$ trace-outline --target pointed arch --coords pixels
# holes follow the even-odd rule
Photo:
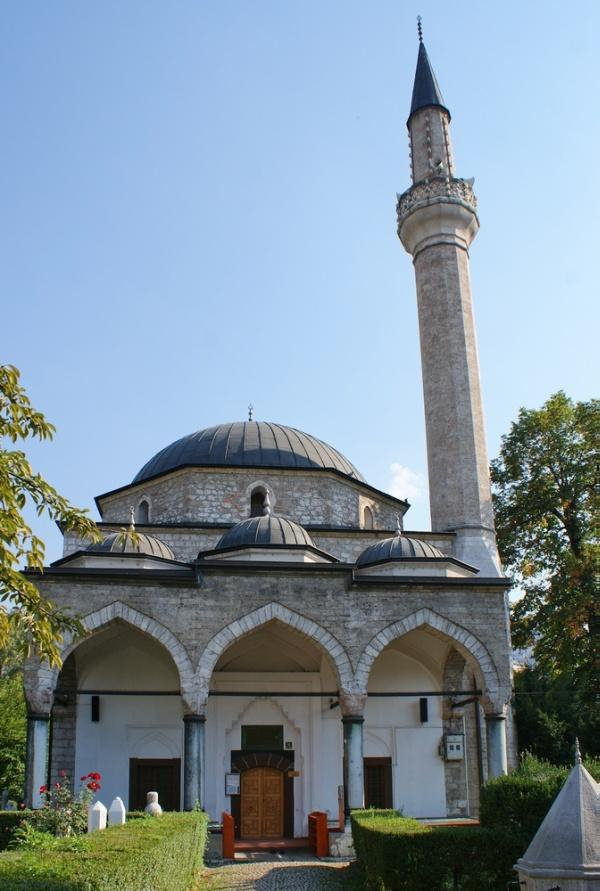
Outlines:
[[[351,663],[342,644],[328,631],[313,621],[276,602],[271,602],[235,620],[215,634],[207,644],[199,662],[196,678],[196,687],[207,691],[214,668],[222,653],[234,642],[271,621],[277,620],[311,640],[324,650],[334,664],[337,671],[340,688],[351,685],[353,675]]]
[[[176,666],[179,673],[182,690],[189,687],[193,680],[194,673],[191,661],[184,646],[170,630],[160,623],[130,606],[120,601],[115,601],[110,604],[83,617],[81,621],[85,629],[91,634],[96,633],[118,620],[123,621],[144,634],[152,638],[167,650]],[[61,654],[63,661],[87,638],[80,637],[65,643]]]
[[[167,650],[178,669],[182,696],[187,700],[193,688],[194,673],[192,664],[184,647],[171,631],[151,617],[145,615],[121,601],[114,602],[81,618],[81,623],[89,634],[97,633],[119,619],[152,638]],[[41,664],[32,658],[25,667],[24,676],[26,695],[31,708],[41,712],[49,712],[52,705],[54,690],[58,678],[59,668],[50,668],[47,663]],[[66,636],[61,652],[63,664],[69,656],[89,636]]]
[[[372,664],[380,653],[393,641],[418,628],[429,629],[451,640],[457,650],[472,663],[482,685],[483,692],[488,699],[495,702],[502,694],[498,673],[491,657],[484,644],[466,629],[428,608],[422,608],[406,617],[387,626],[376,634],[362,651],[355,674],[357,685],[366,691]]]

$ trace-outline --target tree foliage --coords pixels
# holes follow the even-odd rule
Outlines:
[[[503,439],[499,457],[491,464],[499,548],[507,569],[523,593],[513,608],[513,639],[516,646],[532,648],[536,663],[551,673],[573,669],[590,679],[593,672],[598,629],[596,596],[598,549],[598,464],[600,460],[600,400],[575,403],[562,392],[557,392],[538,410],[521,409],[517,420]]]
[[[600,727],[596,697],[599,691],[598,562],[599,558],[598,499],[598,467],[600,460],[600,400],[575,403],[559,390],[538,410],[521,409],[508,434],[503,438],[500,454],[491,467],[499,547],[504,564],[522,594],[512,608],[513,644],[532,653],[534,664],[516,678],[519,736],[542,756],[564,761],[575,731],[591,740]]]
[[[53,664],[60,664],[59,645],[65,632],[82,630],[76,618],[62,611],[41,595],[30,579],[20,571],[23,566],[31,570],[43,571],[45,550],[43,543],[26,522],[23,511],[30,503],[39,515],[46,514],[83,538],[94,541],[99,539],[97,527],[83,512],[75,508],[38,473],[34,472],[24,452],[10,446],[32,438],[43,440],[52,439],[55,429],[40,412],[33,408],[21,383],[19,371],[11,365],[0,366],[0,648],[7,646],[10,638],[22,640],[24,649],[32,649]]]

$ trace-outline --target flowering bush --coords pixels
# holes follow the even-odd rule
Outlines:
[[[44,801],[42,808],[36,810],[28,817],[28,821],[34,829],[56,836],[66,836],[85,833],[87,829],[87,812],[96,792],[100,790],[101,775],[96,772],[92,772],[80,778],[82,785],[78,793],[72,793],[68,772],[63,770],[58,773],[62,782],[55,782],[51,788],[45,785],[41,786],[39,791]]]

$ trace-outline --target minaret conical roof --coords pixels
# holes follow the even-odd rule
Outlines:
[[[444,103],[440,88],[432,68],[424,43],[420,41],[412,98],[409,120],[416,111],[422,108],[436,106],[444,109],[450,115],[449,111]]]

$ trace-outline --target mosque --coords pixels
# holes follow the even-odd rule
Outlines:
[[[61,671],[31,660],[25,674],[28,720],[27,800],[39,806],[38,787],[65,769],[72,778],[97,770],[103,777],[102,799],[107,803],[119,794],[130,810],[142,807],[149,789],[157,790],[164,809],[192,809],[197,802],[216,820],[224,810],[233,813],[238,837],[271,839],[307,836],[307,814],[323,810],[334,827],[352,807],[394,807],[421,818],[476,816],[481,783],[506,771],[515,751],[510,711],[511,667],[507,590],[496,549],[467,253],[479,226],[472,181],[456,177],[450,134],[450,117],[421,38],[408,124],[413,183],[398,199],[398,235],[415,266],[425,405],[432,531],[405,532],[407,503],[373,487],[341,452],[314,436],[288,426],[252,419],[213,426],[181,438],[150,458],[131,482],[96,497],[104,540],[93,547],[65,533],[63,557],[32,578],[46,597],[80,615],[88,635],[65,641]]]

